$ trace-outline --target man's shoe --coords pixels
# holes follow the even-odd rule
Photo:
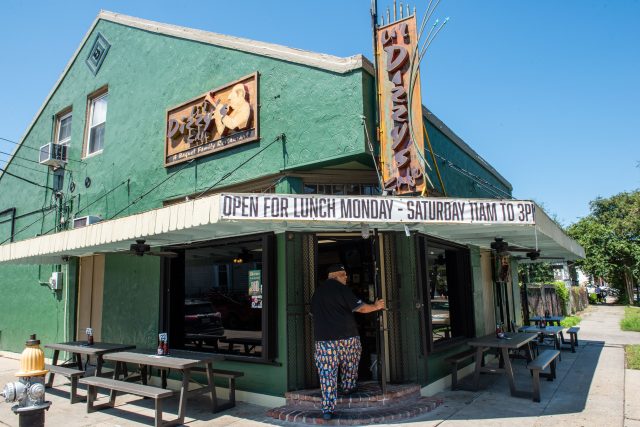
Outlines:
[[[333,416],[333,413],[329,412],[325,412],[327,413],[323,413],[322,417],[324,421],[325,420],[331,420]]]

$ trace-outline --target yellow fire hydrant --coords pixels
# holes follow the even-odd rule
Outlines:
[[[20,360],[20,370],[15,374],[19,379],[18,381],[6,384],[0,395],[4,397],[7,403],[19,402],[12,407],[12,411],[19,415],[19,427],[37,427],[44,426],[45,414],[45,410],[49,409],[51,402],[45,400],[45,376],[49,371],[45,369],[44,358],[44,353],[40,346],[40,341],[36,339],[36,335],[34,333],[26,343],[26,347],[22,353]]]

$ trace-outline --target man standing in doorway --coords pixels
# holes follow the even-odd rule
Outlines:
[[[312,298],[311,306],[314,322],[315,360],[319,375],[322,395],[322,410],[324,419],[328,421],[332,418],[337,398],[338,385],[337,381],[338,367],[341,373],[340,389],[343,394],[347,395],[354,391],[356,386],[359,362],[362,348],[356,322],[353,313],[368,313],[384,309],[385,305],[384,300],[379,299],[373,304],[368,304],[357,298],[347,286],[347,274],[342,264],[334,264],[328,268],[328,278],[315,292]]]

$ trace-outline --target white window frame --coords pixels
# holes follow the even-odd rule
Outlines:
[[[91,131],[93,128],[102,124],[106,124],[106,114],[105,117],[105,121],[99,123],[92,126],[91,124],[93,116],[95,103],[99,100],[109,95],[109,91],[105,91],[99,95],[89,99],[89,105],[90,105],[88,118],[87,123],[87,129],[88,127],[86,142],[85,158],[100,154],[104,148],[93,152],[89,152],[91,140]],[[107,102],[107,112],[108,110],[108,100]]]
[[[55,143],[58,144],[62,145],[69,146],[71,141],[71,132],[66,140],[61,141],[60,138],[60,134],[62,127],[62,121],[67,118],[71,117],[72,122],[72,126],[73,124],[72,111],[68,111],[70,112],[64,114],[57,117],[57,126]]]

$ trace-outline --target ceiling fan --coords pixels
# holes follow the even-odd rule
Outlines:
[[[174,252],[165,252],[161,251],[157,252],[151,252],[151,248],[149,244],[145,244],[145,240],[140,239],[135,241],[137,242],[130,245],[129,253],[133,255],[141,257],[146,254],[147,255],[157,256],[170,258],[174,258],[178,256],[178,254]]]
[[[495,237],[493,242],[489,246],[499,254],[505,254],[509,252],[525,252],[527,257],[532,260],[540,258],[540,251],[537,249],[526,248],[514,246],[510,246],[503,238],[499,237]]]

